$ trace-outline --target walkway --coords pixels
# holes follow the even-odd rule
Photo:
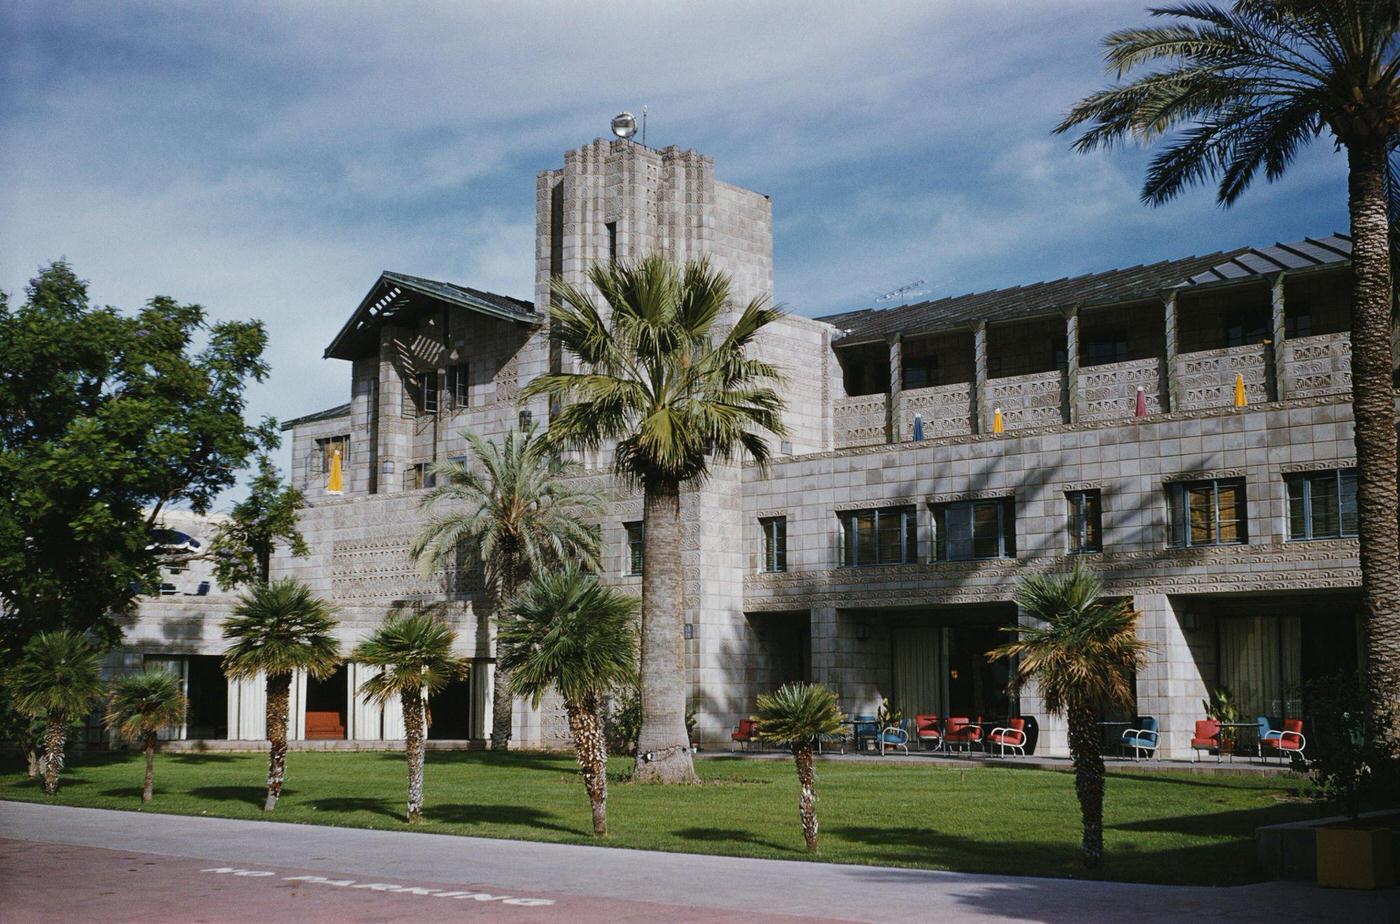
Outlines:
[[[1069,922],[1131,918],[1136,924],[1194,918],[1277,923],[1282,908],[1289,920],[1362,922],[1393,920],[1395,895],[1326,891],[1298,884],[1271,883],[1229,888],[1177,887],[1023,878],[635,851],[605,848],[164,815],[0,802],[0,921],[297,920],[298,924],[406,918],[429,921],[449,918],[533,922],[725,921],[825,921],[902,922],[930,920]]]

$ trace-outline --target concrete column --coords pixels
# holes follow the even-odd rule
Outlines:
[[[376,493],[397,493],[402,490],[404,471],[410,459],[412,422],[404,417],[405,384],[399,354],[399,330],[387,325],[380,330],[379,380],[376,422],[376,462],[379,468],[376,474]]]
[[[830,686],[840,697],[841,691],[837,674],[838,654],[838,611],[833,607],[815,607],[810,610],[810,661],[812,682]]]
[[[1019,697],[1020,714],[1036,717],[1039,727],[1039,736],[1036,748],[1036,755],[1064,757],[1069,754],[1066,717],[1061,714],[1052,714],[1047,709],[1036,682],[1032,681],[1022,686]],[[1039,624],[1038,620],[1018,607],[1018,625],[1033,626]]]
[[[1287,375],[1285,343],[1286,336],[1285,289],[1285,274],[1280,273],[1274,278],[1271,289],[1271,312],[1273,391],[1274,400],[1283,400],[1287,397],[1286,390]]]
[[[1082,417],[1081,395],[1079,384],[1079,306],[1076,305],[1066,312],[1066,343],[1067,363],[1065,385],[1066,396],[1065,407],[1068,423],[1077,423]]]
[[[987,326],[985,321],[973,321],[975,364],[974,412],[972,418],[974,433],[983,433],[990,431],[992,409],[988,405],[988,371]]]
[[[902,376],[902,334],[894,334],[889,339],[889,368],[890,384],[887,405],[887,443],[902,443],[903,437],[901,406]]]
[[[1200,669],[1197,648],[1214,643],[1207,633],[1186,629],[1170,598],[1163,594],[1143,594],[1133,596],[1133,606],[1142,615],[1138,624],[1138,637],[1152,646],[1137,677],[1138,714],[1158,719],[1160,733],[1159,756],[1166,758],[1190,757],[1190,743],[1196,719],[1205,717],[1201,702],[1209,697],[1208,680]]]
[[[1168,406],[1163,409],[1169,412],[1177,410],[1181,405],[1181,397],[1179,393],[1178,354],[1177,293],[1173,290],[1163,294],[1165,346],[1165,371],[1167,387],[1163,394]]]

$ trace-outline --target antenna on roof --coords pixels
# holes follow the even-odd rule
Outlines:
[[[926,284],[926,280],[920,279],[881,294],[873,299],[877,303],[897,301],[901,304],[907,303],[910,298],[929,294],[931,290],[923,288]]]
[[[645,104],[642,108],[642,124],[641,135],[642,139],[641,143],[644,148],[646,147],[647,123],[647,118],[648,108]]]

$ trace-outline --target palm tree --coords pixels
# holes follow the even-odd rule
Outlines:
[[[411,548],[426,574],[445,563],[453,564],[463,547],[472,550],[484,565],[486,587],[492,598],[492,611],[502,612],[524,580],[541,568],[576,558],[596,568],[598,561],[598,534],[587,522],[588,518],[601,516],[601,500],[595,491],[573,479],[580,471],[578,464],[563,459],[556,448],[538,435],[533,424],[520,432],[508,432],[498,444],[469,431],[462,431],[470,449],[471,463],[449,461],[433,466],[439,484],[426,495],[421,506],[426,510],[452,508],[428,521]],[[508,673],[498,666],[493,681],[492,749],[507,749],[511,733],[512,708]]]
[[[430,608],[416,611],[395,614],[354,648],[350,659],[380,669],[380,673],[361,684],[360,691],[372,701],[384,706],[397,696],[402,706],[405,731],[405,749],[408,767],[407,822],[414,825],[421,820],[426,731],[429,721],[427,698],[467,672],[467,663],[451,654],[457,633]]]
[[[549,436],[556,443],[594,450],[615,439],[614,471],[644,495],[644,548],[641,658],[642,718],[635,778],[663,782],[696,781],[685,724],[687,683],[684,657],[679,515],[681,487],[702,481],[712,460],[728,463],[744,452],[762,466],[770,455],[762,430],[778,437],[786,433],[779,416],[784,402],[773,387],[782,380],[776,367],[746,355],[759,332],[783,314],[759,298],[747,304],[727,332],[719,330],[719,320],[730,299],[730,279],[701,259],[678,268],[657,255],[632,263],[595,264],[587,276],[610,310],[605,321],[588,291],[557,278],[553,281],[552,332],[585,364],[584,371],[552,373],[535,378],[522,392],[523,396],[547,395],[566,404],[551,418]]]
[[[338,624],[330,607],[314,596],[307,585],[290,578],[266,583],[256,582],[240,597],[231,616],[223,622],[223,638],[233,641],[223,657],[223,670],[230,678],[253,678],[262,673],[266,678],[266,727],[271,750],[264,812],[274,810],[284,783],[288,730],[290,686],[294,672],[301,670],[320,680],[334,672],[340,662],[338,643],[330,634]]]
[[[148,669],[141,673],[128,675],[114,682],[104,722],[123,739],[143,742],[146,759],[146,766],[142,802],[152,802],[154,757],[158,733],[164,728],[182,724],[188,703],[182,691],[180,679],[174,675],[158,669]]]
[[[591,804],[595,836],[606,836],[607,748],[601,713],[603,699],[609,692],[636,682],[637,637],[635,625],[636,600],[582,572],[576,564],[570,563],[560,570],[535,574],[525,585],[500,624],[498,641],[500,662],[510,673],[513,693],[530,698],[536,708],[545,692],[556,688],[564,701],[578,762]]]
[[[821,684],[789,683],[770,694],[759,695],[756,705],[763,737],[792,747],[800,787],[799,813],[807,849],[816,852],[818,827],[815,809],[816,796],[813,751],[815,742],[824,737],[841,732],[844,718],[833,691]]]
[[[1142,196],[1149,204],[1165,203],[1194,183],[1218,179],[1219,203],[1230,206],[1262,171],[1270,181],[1281,178],[1302,146],[1328,132],[1348,156],[1353,282],[1351,342],[1363,604],[1368,623],[1368,673],[1375,705],[1385,710],[1400,691],[1400,533],[1397,529],[1397,451],[1392,373],[1391,320],[1392,312],[1391,221],[1400,217],[1400,184],[1389,160],[1400,129],[1400,3],[1395,0],[1237,0],[1233,4],[1179,3],[1151,12],[1169,23],[1114,32],[1104,40],[1107,65],[1121,79],[1134,70],[1137,76],[1089,96],[1074,107],[1056,131],[1088,126],[1075,145],[1081,152],[1133,137],[1147,142],[1178,132],[1150,164]]]
[[[45,720],[43,786],[45,793],[52,795],[57,792],[69,723],[88,711],[104,692],[100,678],[100,658],[97,652],[81,634],[70,630],[54,630],[34,635],[21,651],[20,659],[11,670],[9,676],[15,708],[23,714],[35,718],[43,716]]]
[[[1103,854],[1103,805],[1105,778],[1098,720],[1099,710],[1134,703],[1134,676],[1149,646],[1135,636],[1138,614],[1125,599],[1101,600],[1102,582],[1077,562],[1071,573],[1030,575],[1019,580],[1014,595],[1020,610],[1038,622],[1009,630],[1020,632],[1017,640],[988,652],[988,659],[1009,658],[1013,661],[1011,684],[1013,691],[1026,683],[1036,682],[1047,712],[1066,715],[1076,790],[1082,813],[1082,849],[1085,866],[1098,867]]]

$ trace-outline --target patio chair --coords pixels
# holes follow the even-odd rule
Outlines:
[[[914,733],[920,749],[924,749],[926,743],[930,744],[933,750],[941,749],[943,745],[943,735],[938,715],[921,714],[914,717]]]
[[[1005,757],[1007,749],[1011,749],[1024,758],[1026,741],[1025,718],[1010,718],[1006,727],[993,728],[988,737],[989,742],[998,748],[1002,757]]]
[[[879,732],[877,739],[880,755],[884,755],[887,748],[902,750],[904,754],[908,756],[909,727],[910,721],[902,718],[897,724],[887,726]]]
[[[1265,748],[1275,748],[1275,743],[1282,734],[1281,730],[1273,729],[1267,716],[1260,715],[1255,718],[1258,729],[1256,745],[1257,756],[1263,759]]]
[[[1299,719],[1285,719],[1283,723],[1283,729],[1269,732],[1270,736],[1266,740],[1261,734],[1260,749],[1262,759],[1265,747],[1272,750],[1282,759],[1288,754],[1296,752],[1300,758],[1305,758],[1306,738],[1303,733],[1303,721]]]
[[[1221,724],[1219,719],[1196,720],[1194,733],[1191,743],[1193,763],[1197,758],[1197,753],[1202,750],[1208,752],[1214,750],[1217,756],[1217,762],[1221,761]]]
[[[975,724],[966,716],[950,716],[947,721],[944,737],[945,742],[950,745],[960,745],[966,750],[970,750],[974,744],[982,748],[982,717],[979,715]]]
[[[731,733],[731,740],[730,747],[732,753],[736,743],[746,749],[750,749],[759,740],[758,727],[757,721],[752,719],[740,719],[736,730]]]
[[[857,752],[864,751],[866,741],[874,741],[878,735],[880,730],[876,716],[867,714],[852,715],[854,747]]]
[[[1124,749],[1132,748],[1133,753],[1133,759],[1137,760],[1145,756],[1150,758],[1156,756],[1159,738],[1158,723],[1154,717],[1141,717],[1139,728],[1131,728],[1124,731],[1120,739],[1120,747]]]

